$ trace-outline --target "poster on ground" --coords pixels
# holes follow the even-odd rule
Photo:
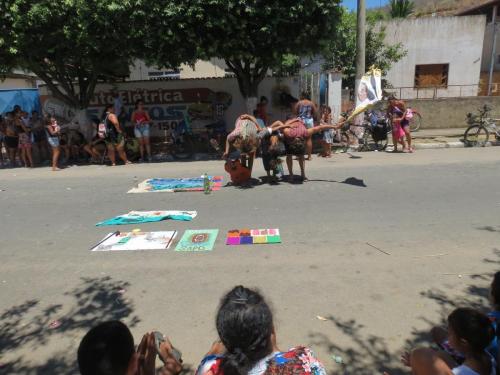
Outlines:
[[[138,231],[124,232],[116,231],[115,233],[110,233],[102,240],[91,248],[91,251],[123,251],[146,250],[167,250],[177,235],[177,231],[169,231],[147,232]]]
[[[210,229],[208,230],[188,230],[186,231],[177,245],[175,251],[178,252],[197,252],[210,251],[213,249],[219,230],[217,229]]]

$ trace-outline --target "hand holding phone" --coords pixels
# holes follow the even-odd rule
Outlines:
[[[177,363],[182,364],[183,362],[182,357],[182,353],[173,346],[168,339],[161,332],[155,331],[153,334],[155,339],[155,343],[157,354],[162,361],[166,366],[168,357],[172,357]]]

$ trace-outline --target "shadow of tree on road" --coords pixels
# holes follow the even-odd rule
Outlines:
[[[367,334],[363,332],[364,326],[353,319],[344,320],[330,316],[328,318],[342,334],[349,337],[352,342],[352,346],[348,347],[341,347],[333,342],[330,337],[322,333],[316,332],[309,335],[313,346],[321,347],[336,357],[342,358],[342,363],[337,365],[337,369],[329,372],[333,374],[356,374],[365,375],[379,373],[386,371],[392,375],[402,374],[397,358],[390,351],[385,339],[371,334]]]
[[[476,229],[490,232],[499,233],[500,233],[500,226],[495,227],[493,226],[482,226],[484,227],[479,227]]]
[[[354,319],[344,319],[333,316],[327,316],[328,322],[334,324],[337,330],[351,342],[348,346],[342,347],[334,343],[334,338],[320,332],[311,332],[309,335],[313,346],[321,347],[333,356],[342,358],[342,364],[337,364],[337,369],[330,372],[337,374],[381,374],[385,371],[392,375],[411,373],[401,365],[399,359],[403,352],[419,346],[432,346],[431,338],[429,333],[432,327],[439,326],[445,326],[447,317],[453,310],[459,307],[471,307],[485,312],[489,312],[489,287],[495,271],[489,273],[473,274],[467,275],[471,280],[457,296],[451,296],[444,289],[434,288],[420,292],[420,297],[428,301],[432,301],[435,308],[440,318],[436,320],[430,320],[425,314],[416,317],[422,323],[425,329],[412,327],[411,335],[404,342],[401,348],[395,351],[390,351],[387,339],[366,332],[364,325]],[[491,264],[496,266],[500,265],[500,249],[493,249],[493,254],[497,259],[484,258],[483,263]],[[427,307],[424,311],[431,311]]]
[[[6,353],[14,353],[21,348],[34,351],[49,343],[52,337],[56,338],[71,334],[81,335],[99,321],[127,319],[127,325],[132,328],[141,320],[133,314],[134,304],[123,295],[125,288],[130,286],[128,282],[116,281],[107,276],[99,278],[82,278],[80,284],[72,290],[63,294],[74,299],[69,309],[60,304],[53,304],[43,308],[39,300],[29,300],[21,304],[10,308],[2,312],[0,316],[0,358],[5,358]],[[53,354],[43,365],[35,365],[31,363],[29,357],[20,355],[6,363],[1,363],[0,374],[69,374],[76,373],[76,348],[70,347],[66,351]],[[59,326],[51,329],[51,324]]]

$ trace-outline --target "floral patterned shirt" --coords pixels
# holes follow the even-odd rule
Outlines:
[[[309,348],[303,347],[293,348],[286,352],[281,352],[273,353],[255,364],[247,374],[256,375],[326,375],[326,370],[319,360],[315,358],[314,354]],[[196,375],[224,375],[221,368],[222,356],[211,355],[204,358],[197,370]]]

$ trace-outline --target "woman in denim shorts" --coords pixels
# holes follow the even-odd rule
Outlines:
[[[142,100],[138,100],[136,103],[134,112],[132,113],[131,120],[134,125],[134,133],[139,142],[140,148],[141,161],[145,160],[144,159],[144,154],[146,150],[147,156],[147,160],[151,162],[151,158],[150,133],[150,125],[151,119],[148,113],[144,108],[144,104]]]

